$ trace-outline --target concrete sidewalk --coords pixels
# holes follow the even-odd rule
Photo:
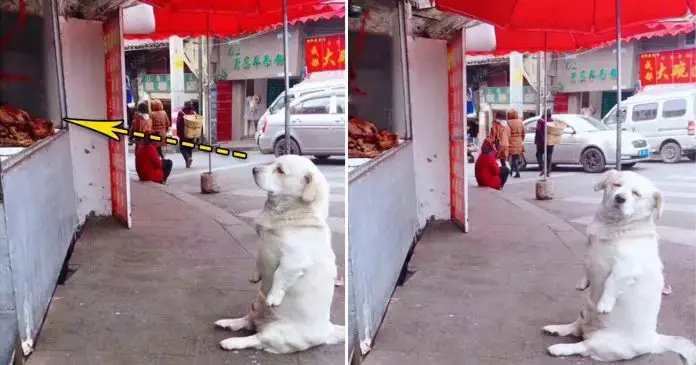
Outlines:
[[[247,281],[254,267],[257,242],[254,230],[246,224],[220,210],[203,211],[201,206],[171,194],[164,186],[135,182],[131,184],[133,203],[133,229],[127,230],[112,222],[88,224],[77,244],[70,263],[77,271],[56,291],[34,353],[28,360],[28,365],[205,365],[340,364],[344,363],[344,345],[326,346],[295,355],[272,355],[254,350],[226,352],[219,349],[218,342],[226,337],[243,335],[217,330],[213,326],[215,319],[244,316],[258,288]],[[332,320],[337,324],[344,324],[344,296],[342,288],[336,288]]]
[[[583,295],[574,289],[581,271],[583,236],[568,226],[527,205],[503,197],[505,193],[479,188],[470,188],[471,232],[465,235],[449,224],[429,228],[416,248],[410,267],[415,272],[403,287],[397,288],[381,328],[374,340],[373,349],[364,360],[365,365],[410,365],[433,364],[444,365],[605,364],[582,358],[553,358],[545,353],[550,344],[575,341],[542,335],[541,328],[547,324],[572,322],[578,315]],[[677,250],[681,261],[664,263],[675,294],[664,299],[660,319],[659,330],[668,334],[695,338],[694,298],[695,248],[678,245],[664,245],[662,250]],[[635,359],[629,364],[680,364],[674,353]]]

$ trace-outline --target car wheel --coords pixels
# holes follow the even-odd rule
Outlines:
[[[286,144],[285,139],[286,138],[282,137],[275,142],[273,150],[275,156],[277,157],[282,156],[288,154],[297,155],[301,155],[299,146],[295,140],[291,138],[290,141],[290,150],[286,152]]]
[[[583,167],[584,171],[590,173],[597,173],[601,172],[605,170],[606,164],[605,158],[603,154],[599,149],[592,147],[584,151],[581,157],[581,161],[580,162]]]
[[[331,155],[315,155],[314,157],[319,160],[325,160],[331,157],[329,156]]]
[[[685,155],[692,161],[696,161],[696,151],[692,151],[690,152],[689,152]]]
[[[626,164],[622,165],[622,169],[629,170],[636,166],[637,163],[628,163],[630,164]]]
[[[679,144],[675,142],[666,142],[660,149],[660,156],[663,162],[668,163],[675,163],[681,160],[682,155],[681,148]]]

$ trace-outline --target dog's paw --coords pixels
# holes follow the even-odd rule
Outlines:
[[[598,313],[603,314],[609,313],[612,311],[615,304],[615,300],[608,299],[604,298],[600,298],[599,302],[597,303],[596,310]]]
[[[231,350],[242,349],[243,347],[238,338],[227,338],[229,339],[222,340],[218,345],[222,348],[221,349],[229,351]]]
[[[546,349],[550,355],[558,357],[563,356],[568,356],[573,354],[573,351],[571,351],[571,347],[567,344],[557,344],[550,346]]]
[[[254,284],[259,283],[262,279],[261,275],[259,272],[255,272],[249,279],[249,282]]]
[[[270,307],[275,307],[281,304],[283,297],[283,295],[279,293],[270,293],[266,298],[266,304]]]
[[[218,328],[231,331],[238,331],[246,327],[246,321],[243,319],[223,319],[215,322],[215,326]]]
[[[561,336],[560,326],[558,325],[547,325],[542,328],[543,333],[553,336]]]

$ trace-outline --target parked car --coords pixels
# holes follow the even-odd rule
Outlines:
[[[344,156],[346,149],[346,115],[345,111],[346,95],[345,85],[340,91],[326,91],[307,94],[297,99],[290,104],[290,153],[301,155],[313,155],[318,158],[324,159],[334,155]],[[277,156],[286,154],[285,116],[284,109],[263,118],[257,145],[263,153],[273,153]]]
[[[683,155],[696,162],[696,86],[677,90],[666,90],[657,88],[652,90],[647,90],[626,99],[621,105],[622,113],[622,129],[639,133],[647,138],[649,144],[653,147],[652,152],[659,153],[663,162],[672,163],[680,161]],[[603,123],[612,128],[616,129],[616,106],[603,118]]]
[[[553,165],[581,165],[586,172],[595,173],[604,171],[608,165],[614,165],[616,161],[616,131],[611,129],[598,120],[591,117],[575,114],[554,114],[552,118],[568,125],[564,131],[560,143],[554,147],[553,156]],[[633,168],[639,161],[650,159],[650,147],[645,137],[633,132],[622,131],[622,159],[621,164],[624,169]],[[533,117],[524,121],[526,134],[524,139],[525,157],[527,163],[536,163],[536,148],[534,141],[536,126],[539,117]]]
[[[296,98],[301,98],[307,95],[327,91],[345,91],[346,87],[344,78],[323,79],[316,81],[311,79],[303,81],[291,88],[288,94],[291,104]],[[285,92],[282,92],[270,105],[258,121],[255,137],[257,145],[259,145],[259,139],[261,135],[261,130],[266,120],[272,116],[284,113],[285,101]]]

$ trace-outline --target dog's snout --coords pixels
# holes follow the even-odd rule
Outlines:
[[[252,172],[255,176],[258,173],[259,169],[258,167],[254,167],[252,168]]]
[[[621,204],[625,203],[626,201],[626,197],[621,194],[617,194],[614,199],[616,203]]]

